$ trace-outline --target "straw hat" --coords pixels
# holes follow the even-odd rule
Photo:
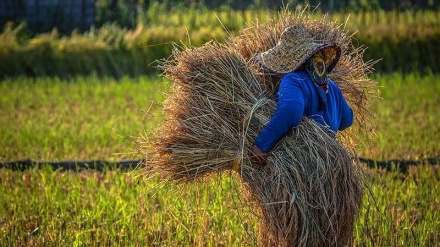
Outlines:
[[[335,44],[330,44],[320,41],[315,40],[307,30],[299,26],[293,26],[285,29],[281,35],[281,37],[277,45],[263,53],[259,53],[255,58],[261,65],[274,72],[284,74],[297,70],[302,64],[314,54],[319,51],[322,51],[328,73],[334,68],[340,57],[341,49]]]

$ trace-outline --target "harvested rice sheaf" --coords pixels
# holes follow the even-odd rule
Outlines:
[[[353,162],[354,158],[349,145],[327,135],[325,128],[306,118],[269,153],[267,166],[253,165],[247,156],[247,149],[270,119],[277,106],[274,95],[280,79],[262,71],[252,61],[253,56],[274,46],[285,27],[302,24],[317,39],[329,40],[342,46],[342,58],[329,76],[338,84],[354,111],[360,128],[366,128],[366,119],[368,114],[368,98],[374,96],[375,84],[366,77],[373,63],[363,63],[362,50],[351,47],[350,38],[337,25],[324,19],[314,20],[307,16],[283,12],[277,19],[265,26],[253,25],[225,45],[210,42],[199,48],[176,49],[171,57],[161,64],[161,68],[172,83],[172,90],[164,103],[166,119],[158,128],[155,136],[156,140],[144,147],[148,171],[178,182],[190,182],[205,178],[214,173],[219,173],[233,169],[243,184],[243,194],[249,203],[256,205],[261,216],[259,242],[260,246],[346,246],[351,244],[353,227],[363,197],[361,169]]]

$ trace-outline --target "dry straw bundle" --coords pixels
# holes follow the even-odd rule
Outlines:
[[[372,65],[362,62],[362,50],[350,47],[350,37],[344,34],[337,25],[324,19],[314,20],[304,14],[296,15],[286,11],[267,26],[254,24],[224,46],[212,41],[199,48],[186,48],[174,51],[173,55],[161,64],[164,74],[172,80],[172,92],[167,98],[164,104],[166,119],[159,127],[155,135],[157,140],[152,144],[145,144],[144,148],[148,171],[178,182],[193,181],[223,171],[234,170],[243,183],[246,198],[257,205],[261,216],[259,244],[263,246],[345,246],[351,243],[353,226],[363,195],[360,169],[353,162],[353,155],[335,139],[327,135],[322,127],[306,118],[290,134],[280,141],[268,157],[268,163],[265,167],[252,164],[247,156],[247,149],[255,140],[276,109],[276,102],[273,97],[280,79],[264,72],[252,62],[253,56],[274,46],[283,30],[289,26],[300,25],[306,28],[316,40],[330,40],[342,47],[342,59],[329,76],[340,86],[352,108],[362,129],[367,113],[367,99],[374,85],[367,77]]]

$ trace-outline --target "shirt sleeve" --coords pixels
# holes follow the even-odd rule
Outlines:
[[[342,94],[343,93],[340,93],[341,97],[341,101],[340,105],[342,109],[341,112],[342,112],[341,117],[341,121],[338,130],[342,131],[349,127],[353,124],[354,116],[353,112],[349,105],[347,104],[346,100]]]
[[[290,77],[284,77],[281,82],[277,95],[278,103],[277,109],[266,126],[256,139],[255,145],[263,151],[268,152],[273,149],[273,148],[281,138],[285,136],[292,128],[298,125],[303,115],[306,101],[300,84]]]

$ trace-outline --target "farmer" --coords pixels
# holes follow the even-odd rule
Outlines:
[[[276,111],[257,138],[254,145],[250,149],[248,154],[254,163],[265,165],[267,153],[271,151],[274,147],[291,129],[296,127],[303,116],[309,117],[324,127],[330,135],[335,135],[338,130],[343,130],[351,126],[353,122],[353,112],[347,103],[339,88],[328,76],[338,61],[341,53],[340,48],[334,44],[328,44],[314,40],[308,31],[298,26],[293,26],[284,30],[277,45],[271,49],[256,56],[256,60],[263,69],[282,76],[276,97],[278,104]]]

